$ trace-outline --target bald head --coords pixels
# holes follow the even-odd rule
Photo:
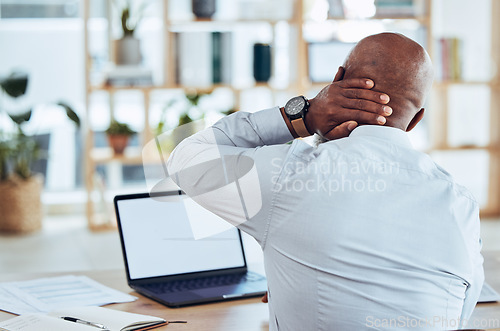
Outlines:
[[[393,109],[393,114],[387,118],[386,125],[406,130],[413,128],[423,115],[422,107],[432,84],[433,72],[431,60],[424,48],[414,41],[400,34],[392,33],[382,33],[364,38],[355,46],[347,58],[344,66],[345,70],[344,79],[353,78],[371,78],[375,83],[373,90],[388,94],[390,98],[389,106]]]

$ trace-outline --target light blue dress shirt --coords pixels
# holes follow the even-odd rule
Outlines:
[[[448,173],[433,162],[428,155],[412,149],[405,132],[395,128],[380,126],[359,126],[346,138],[327,142],[314,147],[300,140],[287,144],[292,138],[279,110],[275,107],[252,114],[239,112],[221,120],[212,127],[196,134],[180,143],[168,160],[168,170],[173,180],[197,202],[254,237],[263,249],[269,292],[270,330],[309,330],[420,329],[433,330],[454,329],[469,319],[480,293],[484,278],[482,263],[478,204],[467,190],[456,183]]]

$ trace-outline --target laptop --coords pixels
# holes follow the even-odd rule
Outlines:
[[[176,307],[211,302],[259,296],[264,295],[267,289],[267,283],[264,276],[248,271],[242,239],[239,229],[232,227],[216,234],[199,239],[195,239],[187,208],[192,208],[192,204],[185,203],[190,199],[179,190],[166,192],[119,195],[114,198],[114,204],[118,225],[128,285],[139,293],[170,307]],[[195,214],[200,219],[218,217],[199,206],[202,211]]]

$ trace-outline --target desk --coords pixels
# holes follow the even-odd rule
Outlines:
[[[485,303],[477,305],[471,317],[471,320],[476,320],[485,323],[489,321],[489,325],[481,325],[482,328],[489,328],[497,330],[500,330],[500,301],[495,303]],[[500,293],[500,251],[490,251],[482,253],[484,257],[484,261],[485,281],[493,287],[496,291]]]
[[[105,285],[139,297],[136,301],[129,303],[108,305],[109,308],[142,314],[146,314],[161,317],[167,320],[187,320],[188,324],[172,324],[154,330],[196,330],[217,331],[250,330],[254,331],[261,330],[268,330],[268,309],[267,304],[261,303],[260,298],[238,300],[180,308],[169,308],[142,296],[131,290],[126,283],[124,270],[101,271],[76,272],[71,273],[77,275],[86,275]],[[490,324],[480,325],[484,328],[500,328],[500,303],[479,304],[474,311],[472,318]],[[500,251],[484,252],[485,262],[485,269],[486,281],[496,290],[500,293]],[[0,275],[0,281],[26,280],[41,277],[57,276],[61,273],[45,274],[22,274]],[[0,311],[0,322],[15,316],[11,314]]]
[[[75,275],[86,275],[102,284],[137,297],[136,301],[128,303],[107,305],[103,307],[136,313],[156,316],[169,320],[187,320],[188,324],[170,324],[153,330],[205,330],[210,331],[239,330],[252,331],[268,330],[268,306],[260,301],[260,298],[254,298],[200,305],[181,308],[169,308],[139,294],[132,290],[127,284],[124,270],[101,270],[97,271],[77,272],[69,273]],[[19,281],[37,278],[59,276],[63,273],[31,273],[29,274],[20,274],[0,275],[0,281]],[[0,322],[16,316],[0,310]]]

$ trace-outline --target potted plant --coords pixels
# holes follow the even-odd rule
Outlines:
[[[111,147],[116,155],[122,155],[129,142],[129,138],[137,133],[137,132],[131,129],[128,124],[119,122],[115,120],[112,120],[106,132],[108,138],[108,142]]]
[[[28,232],[36,230],[41,227],[43,214],[42,210],[41,197],[43,186],[43,176],[31,171],[33,163],[42,156],[34,136],[27,135],[23,129],[24,124],[31,120],[32,109],[16,115],[7,113],[14,123],[16,127],[15,131],[7,131],[0,127],[0,190],[1,194],[0,203],[0,232]],[[23,73],[14,73],[5,78],[0,78],[0,91],[13,98],[17,98],[25,94],[28,86],[28,75]],[[80,121],[77,115],[67,104],[60,102],[59,106],[66,111],[67,116],[79,127]]]
[[[146,8],[152,1],[139,1],[137,5],[134,6],[134,0],[114,0],[113,2],[119,13],[122,30],[123,34],[121,38],[115,41],[114,45],[115,47],[115,63],[118,65],[138,65],[142,62],[142,57],[140,49],[140,40],[134,36],[136,30],[143,17],[144,12]]]
[[[207,93],[195,91],[191,91],[184,94],[184,98],[176,99],[169,101],[163,109],[160,120],[155,130],[156,137],[163,134],[166,128],[167,110],[174,108],[180,109],[181,111],[176,124],[170,135],[170,140],[169,145],[164,147],[171,151],[179,142],[203,128],[204,120],[204,114],[199,106],[199,102],[202,97],[211,93]]]

